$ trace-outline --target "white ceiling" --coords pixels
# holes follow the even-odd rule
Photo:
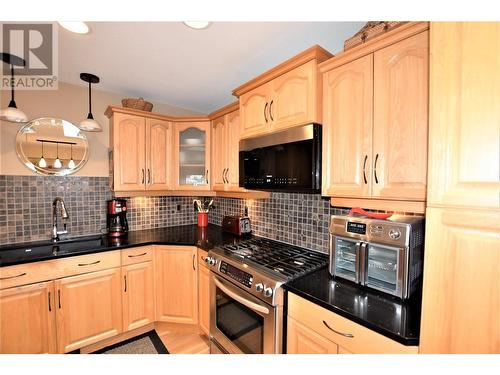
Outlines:
[[[59,28],[59,79],[64,82],[84,84],[79,78],[79,72],[89,72],[100,76],[101,81],[96,88],[129,96],[139,97],[189,109],[196,112],[208,113],[235,100],[231,93],[232,89],[315,44],[320,45],[334,54],[342,50],[344,40],[363,27],[364,22],[214,22],[205,30],[193,30],[178,22],[89,22],[91,32],[86,35],[74,34]]]

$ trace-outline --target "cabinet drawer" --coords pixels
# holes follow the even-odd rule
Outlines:
[[[112,268],[116,267],[120,267],[120,251],[114,251],[110,252],[98,253],[53,260],[30,263],[0,268],[0,289],[3,289],[43,281],[52,280],[64,277]]]
[[[322,336],[335,343],[349,352],[361,354],[417,354],[419,348],[415,346],[406,346],[377,333],[354,322],[338,315],[315,304],[293,294],[289,292],[288,305],[288,314],[293,318]],[[351,338],[341,334],[349,334],[353,336]],[[333,332],[334,329],[338,333]]]
[[[121,251],[121,262],[122,266],[139,263],[147,261],[151,261],[153,258],[153,251],[152,247],[138,247],[136,248],[132,248]]]

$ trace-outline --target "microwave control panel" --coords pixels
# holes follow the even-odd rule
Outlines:
[[[221,260],[219,271],[234,280],[241,284],[242,284],[248,288],[252,288],[253,277],[252,275],[241,270]]]

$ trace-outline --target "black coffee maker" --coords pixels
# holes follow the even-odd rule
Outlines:
[[[112,237],[118,237],[126,235],[128,231],[128,224],[126,216],[127,208],[127,201],[124,199],[119,199],[115,198],[107,201],[107,225],[108,235]]]

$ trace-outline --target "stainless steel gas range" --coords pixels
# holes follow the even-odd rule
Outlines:
[[[211,249],[205,261],[210,267],[210,321],[211,353],[238,353],[259,354],[282,353],[283,327],[283,310],[284,292],[281,287],[284,283],[328,264],[328,255],[261,238],[253,238],[234,245],[227,245]]]

